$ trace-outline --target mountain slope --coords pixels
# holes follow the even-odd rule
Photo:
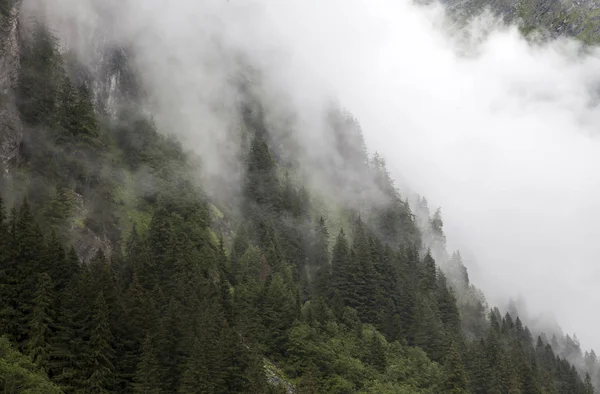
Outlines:
[[[278,114],[264,94],[267,87],[245,61],[227,65],[239,71],[238,106],[228,115],[239,120],[242,176],[226,190],[239,191],[239,195],[216,194],[197,182],[198,158],[175,140],[160,133],[144,111],[143,86],[135,82],[135,59],[123,49],[107,51],[107,59],[115,59],[111,73],[92,70],[60,50],[59,42],[42,23],[8,18],[1,40],[12,48],[0,78],[9,111],[1,120],[16,126],[0,130],[9,142],[3,153],[2,195],[6,208],[0,209],[0,330],[15,347],[34,361],[37,375],[47,378],[64,392],[182,393],[203,392],[453,393],[526,392],[591,393],[591,382],[553,349],[544,336],[535,337],[517,316],[486,309],[484,300],[469,282],[459,255],[444,256],[443,223],[439,212],[431,216],[422,200],[415,210],[394,186],[381,157],[368,157],[358,122],[348,113],[333,105],[322,115],[335,150],[318,166],[307,163],[287,130],[268,121]],[[1,9],[18,16],[13,3],[3,1]],[[119,81],[112,90],[105,85],[111,80]]]

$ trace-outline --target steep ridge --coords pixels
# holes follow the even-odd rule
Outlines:
[[[323,110],[322,118],[334,150],[309,162],[291,135],[304,131],[269,99],[275,95],[259,72],[237,57],[227,67],[237,71],[237,109],[228,115],[238,120],[242,175],[226,188],[240,195],[216,193],[197,181],[198,158],[173,139],[160,133],[146,114],[147,102],[135,72],[135,55],[125,48],[95,47],[97,63],[83,64],[42,24],[22,17],[19,31],[16,3],[3,1],[1,10],[10,10],[3,36],[2,81],[10,112],[1,118],[15,124],[1,133],[12,141],[3,157],[2,196],[11,213],[0,217],[0,264],[3,281],[0,293],[0,329],[10,342],[0,360],[13,368],[12,345],[64,392],[331,392],[428,392],[525,392],[590,393],[599,368],[595,358],[577,371],[551,340],[530,331],[514,313],[501,314],[497,308],[488,308],[480,292],[470,283],[459,253],[447,254],[440,211],[431,214],[423,198],[412,204],[397,191],[381,157],[368,155],[358,120],[335,104]],[[18,385],[50,384],[23,373]],[[271,119],[287,116],[289,129]],[[12,376],[0,368],[0,380]]]

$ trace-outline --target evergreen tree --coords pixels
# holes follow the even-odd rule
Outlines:
[[[444,326],[445,331],[448,336],[456,340],[461,336],[460,328],[461,330],[461,320],[456,298],[452,289],[448,286],[445,275],[440,271],[438,271],[437,276],[438,279],[437,284],[437,293],[436,300],[441,320]]]
[[[46,371],[49,359],[50,347],[50,338],[53,321],[53,286],[52,281],[49,275],[45,273],[42,273],[37,275],[37,286],[34,298],[34,305],[29,330],[29,338],[25,347],[29,356],[31,357],[32,361]]]
[[[157,351],[152,338],[148,333],[143,342],[141,358],[135,375],[133,391],[136,394],[160,394],[160,368],[158,360]]]
[[[586,394],[594,394],[595,390],[592,383],[589,373],[586,373],[584,383],[584,389],[583,393]]]
[[[0,192],[0,273],[8,274],[6,271],[8,262],[9,254],[8,256],[9,246],[9,230],[7,227],[6,219],[7,219],[5,210],[4,201]]]
[[[231,254],[231,261],[230,280],[234,285],[239,283],[240,279],[241,272],[240,261],[242,257],[246,252],[249,246],[248,235],[246,230],[246,226],[241,225],[238,229],[234,238]]]
[[[334,290],[338,295],[343,305],[350,305],[354,289],[352,288],[353,278],[352,265],[350,259],[350,255],[348,243],[342,228],[341,229],[333,249],[332,258],[332,283]]]
[[[297,315],[296,301],[296,297],[290,288],[289,284],[285,283],[283,278],[280,274],[276,274],[271,280],[267,288],[262,305],[263,324],[266,329],[266,344],[269,351],[273,353],[280,353],[284,352],[286,347],[287,331],[292,325]]]
[[[435,361],[442,361],[445,349],[445,341],[443,327],[440,317],[435,304],[427,295],[420,295],[417,302],[414,334],[414,341],[415,345],[420,347],[425,350],[430,358]]]
[[[372,335],[368,342],[366,354],[366,362],[372,365],[381,372],[385,371],[386,366],[387,362],[384,349],[382,344],[380,340],[376,335]]]
[[[192,347],[191,354],[183,370],[181,381],[178,391],[180,393],[200,393],[219,392],[219,386],[223,384],[223,383],[215,378],[215,376],[211,376],[210,366],[203,352],[204,347],[199,338],[195,338]]]
[[[278,211],[281,207],[281,187],[276,172],[276,165],[263,135],[258,132],[253,138],[246,164],[246,176],[244,188],[245,200],[245,213],[247,218],[256,225],[260,220],[261,215]]]
[[[458,348],[454,342],[453,342],[449,350],[446,354],[445,363],[444,365],[446,370],[446,380],[444,386],[444,392],[458,394],[468,393],[467,376]]]
[[[398,306],[403,328],[403,334],[409,343],[413,345],[415,333],[414,329],[416,325],[417,311],[418,281],[418,266],[419,262],[417,250],[415,246],[404,248],[398,256],[399,270],[399,278],[398,289],[399,295]]]
[[[111,344],[113,339],[109,324],[109,312],[102,291],[96,298],[94,314],[92,321],[92,328],[89,346],[89,357],[87,361],[89,373],[86,383],[86,388],[92,392],[108,393],[113,382],[114,376],[114,350]]]
[[[429,249],[423,260],[421,270],[420,285],[424,292],[430,293],[434,293],[436,289],[437,277],[437,271],[434,259],[432,258]]]
[[[352,247],[354,267],[353,266],[354,273],[351,283],[352,288],[350,305],[356,308],[362,321],[366,322],[377,323],[377,307],[376,305],[378,289],[378,284],[377,275],[372,257],[371,243],[367,235],[365,226],[360,217],[356,222],[354,234],[354,241]]]

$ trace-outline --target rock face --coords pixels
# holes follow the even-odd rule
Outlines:
[[[125,101],[134,102],[136,93],[134,73],[129,70],[127,51],[112,44],[107,23],[92,23],[88,20],[83,21],[76,19],[85,16],[93,19],[101,17],[91,12],[81,12],[81,8],[73,9],[71,13],[58,13],[51,3],[45,0],[0,0],[0,185],[11,184],[11,179],[18,183],[23,181],[16,178],[14,169],[21,167],[25,160],[22,156],[24,141],[29,140],[31,130],[22,122],[18,106],[18,97],[19,77],[21,69],[20,60],[26,40],[26,27],[32,19],[40,20],[55,34],[60,37],[59,50],[63,56],[65,70],[76,85],[84,83],[92,89],[96,111],[104,116],[115,116],[117,109],[121,107]],[[90,214],[85,208],[90,204],[83,195],[75,193],[73,223],[68,229],[72,244],[82,260],[87,261],[94,257],[100,249],[108,256],[114,248],[107,236],[100,231],[94,231],[85,224],[86,217]],[[15,201],[22,197],[19,191],[12,190]],[[76,8],[91,2],[70,2]],[[59,2],[67,2],[72,0],[55,0]]]
[[[537,31],[552,39],[561,36],[573,37],[590,44],[600,44],[600,4],[594,0],[463,0],[440,0],[445,4],[449,11],[463,18],[467,18],[477,15],[487,8],[493,13],[501,17],[506,23],[517,23],[525,34],[533,31]]]
[[[115,20],[121,7],[114,4],[114,0],[54,0],[50,3],[46,0],[22,0],[21,19],[35,18],[41,20],[59,40],[59,50],[65,59],[66,71],[76,84],[86,83],[92,89],[97,111],[105,115],[114,116],[119,108],[126,102],[136,101],[137,95],[137,87],[135,73],[130,68],[130,56],[115,26]]]
[[[10,2],[5,12],[0,17],[0,134],[0,162],[3,168],[7,168],[9,163],[18,162],[19,157],[18,154],[20,145],[23,138],[22,125],[18,115],[14,93],[14,89],[18,80],[20,47],[19,42],[19,18],[20,1]]]

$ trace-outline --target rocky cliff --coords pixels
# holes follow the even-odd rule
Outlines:
[[[16,106],[14,91],[17,81],[19,66],[19,54],[20,50],[19,39],[19,19],[20,1],[9,1],[3,3],[0,13],[0,127],[0,164],[5,172],[10,162],[18,161],[18,155],[19,147],[23,137],[22,127]]]

